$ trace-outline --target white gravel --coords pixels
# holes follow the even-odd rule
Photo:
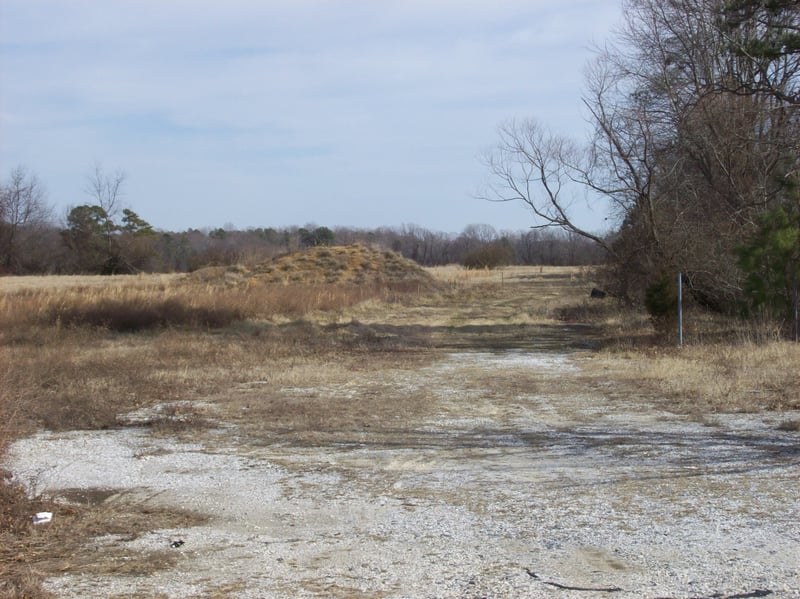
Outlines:
[[[96,540],[98,547],[123,547],[132,554],[168,548],[173,539],[183,540],[177,567],[145,577],[63,576],[48,580],[48,588],[61,597],[105,597],[121,594],[191,597],[228,586],[236,597],[422,597],[426,598],[531,597],[800,597],[800,434],[776,430],[776,423],[799,414],[716,416],[702,424],[642,405],[633,398],[622,403],[595,396],[568,397],[558,393],[513,398],[513,410],[497,410],[490,401],[462,401],[481,396],[466,380],[481,368],[509,371],[532,367],[549,386],[579,369],[576,362],[564,355],[511,352],[503,354],[460,354],[415,374],[414,384],[436,389],[442,405],[441,415],[407,432],[402,442],[366,432],[324,447],[294,447],[279,443],[247,446],[243,440],[226,433],[201,444],[151,437],[139,429],[40,435],[17,442],[7,456],[10,469],[37,492],[80,487],[125,490],[125,500],[185,508],[210,514],[209,525],[181,530],[155,530],[132,541],[112,536]]]

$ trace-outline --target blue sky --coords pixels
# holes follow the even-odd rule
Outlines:
[[[5,179],[14,166],[25,165],[42,180],[59,214],[90,199],[84,192],[87,176],[98,162],[110,173],[122,168],[127,177],[123,202],[159,229],[174,230],[232,225],[238,228],[313,224],[362,228],[414,224],[437,231],[457,233],[471,223],[489,224],[500,230],[521,230],[534,223],[521,205],[490,203],[473,197],[487,177],[479,155],[496,141],[496,127],[506,119],[534,117],[558,132],[582,138],[588,129],[582,117],[580,97],[584,66],[620,18],[618,0],[370,0],[1,0],[0,11],[0,174]],[[579,221],[590,229],[602,229],[603,214],[587,209]]]

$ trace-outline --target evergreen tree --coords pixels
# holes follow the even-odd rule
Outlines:
[[[761,216],[758,230],[750,242],[738,247],[739,264],[746,276],[744,289],[746,301],[746,310],[750,312],[761,311],[772,317],[781,318],[788,317],[792,308],[794,292],[800,273],[800,217],[797,212],[793,214],[787,212],[782,206]]]

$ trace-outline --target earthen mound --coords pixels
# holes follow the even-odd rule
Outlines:
[[[191,279],[210,283],[217,282],[231,285],[260,283],[299,284],[415,284],[425,287],[434,285],[433,277],[414,262],[395,252],[359,244],[344,246],[319,246],[285,254],[249,268],[241,265],[229,267],[208,267],[192,273]]]

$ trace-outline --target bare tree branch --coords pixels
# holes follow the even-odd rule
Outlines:
[[[499,127],[499,143],[483,158],[492,178],[481,198],[496,202],[521,202],[531,210],[539,222],[533,226],[538,228],[557,227],[591,240],[596,243],[609,253],[613,253],[612,249],[600,235],[586,230],[578,226],[571,214],[573,199],[568,194],[575,191],[574,185],[576,166],[579,162],[577,149],[569,140],[553,136],[547,132],[534,120],[511,121]]]
[[[96,162],[92,171],[87,177],[86,184],[84,190],[92,199],[95,204],[99,206],[108,214],[109,218],[114,218],[121,209],[120,203],[123,192],[123,186],[127,176],[119,167],[113,174],[106,174],[101,164]]]

